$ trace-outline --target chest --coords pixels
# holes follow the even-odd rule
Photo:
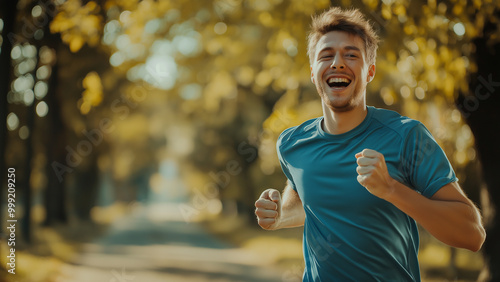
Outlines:
[[[358,216],[362,216],[381,208],[386,207],[388,203],[371,194],[357,182],[356,161],[355,154],[366,148],[375,150],[383,154],[390,174],[393,178],[404,183],[404,176],[400,168],[400,142],[394,138],[375,138],[368,135],[364,138],[360,138],[349,142],[337,143],[314,140],[297,146],[287,154],[287,161],[290,165],[290,170],[299,195],[304,205],[309,205],[319,212],[323,210],[329,212],[333,209]]]

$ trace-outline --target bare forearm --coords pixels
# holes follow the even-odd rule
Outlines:
[[[286,228],[302,226],[305,220],[305,215],[299,195],[288,184],[281,196],[279,191],[275,189],[268,189],[262,192],[261,196],[259,198],[255,203],[256,208],[255,213],[257,217],[258,224],[265,230],[274,230],[282,228]]]
[[[283,195],[281,211],[281,215],[279,223],[275,229],[299,227],[304,225],[305,217],[305,213],[303,208],[302,203],[296,191],[294,191],[289,185],[283,190]]]
[[[429,199],[400,183],[395,181],[395,186],[392,192],[386,199],[415,220],[438,239],[447,244],[456,247],[465,248],[476,252],[481,246],[484,241],[485,234],[481,222],[481,218],[479,212],[471,202],[456,201],[433,199]]]

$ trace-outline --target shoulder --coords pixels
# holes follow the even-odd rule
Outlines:
[[[419,121],[402,115],[395,111],[384,109],[372,107],[373,112],[373,120],[378,123],[383,127],[389,130],[402,137],[403,139],[413,131],[416,129],[425,128],[425,126]]]
[[[282,132],[279,137],[277,142],[277,146],[280,147],[293,144],[298,140],[310,137],[310,136],[314,135],[317,129],[317,124],[321,121],[321,117],[317,117],[319,118],[314,118],[306,121],[301,124],[287,129]]]

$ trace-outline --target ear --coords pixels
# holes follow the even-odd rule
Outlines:
[[[310,68],[311,74],[311,80],[314,85],[315,83],[314,74],[312,69],[312,65]]]
[[[373,64],[368,67],[367,83],[368,83],[372,81],[374,77],[376,72],[376,68],[374,64]]]

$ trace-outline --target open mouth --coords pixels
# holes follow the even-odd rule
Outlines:
[[[327,83],[328,85],[333,88],[344,88],[350,85],[351,81],[350,79],[342,77],[333,77],[329,79],[328,78]]]

